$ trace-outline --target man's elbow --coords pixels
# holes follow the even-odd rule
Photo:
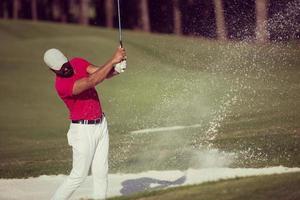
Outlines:
[[[105,80],[105,77],[99,78],[94,78],[90,77],[89,79],[88,77],[88,85],[91,87],[95,87],[96,86]]]

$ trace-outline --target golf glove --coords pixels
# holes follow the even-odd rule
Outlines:
[[[116,64],[114,68],[116,72],[120,73],[124,72],[127,66],[127,64],[126,60],[121,61],[120,63]]]

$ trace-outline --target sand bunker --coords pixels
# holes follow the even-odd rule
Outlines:
[[[242,177],[258,175],[264,175],[294,172],[300,171],[300,168],[288,168],[280,166],[279,167],[263,168],[218,168],[196,169],[190,169],[186,171],[151,171],[134,174],[109,174],[109,184],[108,195],[109,197],[122,195],[126,195],[151,189],[161,189],[183,185],[202,183],[210,181],[216,181],[222,179],[228,179],[238,177]],[[51,195],[65,178],[65,175],[51,176],[46,176],[44,175],[36,178],[20,179],[0,179],[0,199],[4,200],[23,199],[21,200],[44,199],[50,199]],[[89,176],[81,187],[73,195],[71,199],[88,198],[92,191],[92,178]]]

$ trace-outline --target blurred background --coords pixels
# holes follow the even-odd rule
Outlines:
[[[294,39],[299,39],[300,35],[299,25],[300,21],[299,13],[295,11],[295,7],[299,6],[299,1],[285,0],[170,0],[166,1],[156,0],[121,0],[123,27],[127,29],[149,32],[165,33],[170,34],[198,36],[223,40],[245,40],[261,42],[266,42],[270,40],[283,41]],[[0,0],[0,17],[6,19],[10,18],[15,19],[27,19],[35,21],[41,20],[62,23],[77,23],[85,26],[89,25],[113,28],[117,26],[117,17],[116,0]]]

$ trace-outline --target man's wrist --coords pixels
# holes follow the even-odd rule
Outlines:
[[[113,67],[114,64],[112,59],[108,60],[107,64],[110,65],[112,65]]]
[[[113,60],[115,59],[111,59],[110,61],[109,59],[109,64],[112,64],[110,65],[114,66],[119,63]]]

